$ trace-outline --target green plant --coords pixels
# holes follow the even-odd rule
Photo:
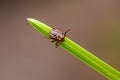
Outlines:
[[[60,44],[60,46],[69,52],[73,55],[80,60],[81,60],[88,65],[104,76],[109,79],[112,80],[120,80],[120,72],[115,69],[100,59],[91,53],[80,46],[71,40],[66,37],[65,36],[65,41]],[[49,38],[49,33],[52,29],[52,28],[37,20],[31,18],[27,18],[28,22],[36,29],[45,36]]]

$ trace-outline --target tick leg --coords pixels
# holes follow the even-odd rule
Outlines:
[[[52,41],[52,42],[57,41],[57,39],[50,37],[49,39],[53,40]]]
[[[50,37],[50,39],[55,39],[51,37]]]
[[[56,45],[56,49],[59,45],[60,43],[58,40],[55,45]]]
[[[50,42],[56,42],[58,40],[55,39]]]
[[[69,30],[71,29],[67,30],[66,30],[64,34],[65,37],[67,33],[67,32],[71,31]]]
[[[50,41],[53,42],[55,42],[55,40]]]

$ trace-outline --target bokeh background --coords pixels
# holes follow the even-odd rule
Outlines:
[[[56,27],[62,31],[69,29],[73,30],[72,31],[68,33],[68,37],[95,55],[103,60],[108,63],[115,68],[120,71],[120,0],[0,0],[0,80],[107,80],[107,79],[82,62],[77,59],[73,56],[61,48],[59,47],[56,49],[54,44],[52,43],[29,25],[26,19],[27,18],[34,18],[43,22],[52,27]]]

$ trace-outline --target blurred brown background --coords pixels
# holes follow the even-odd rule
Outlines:
[[[72,31],[68,33],[68,37],[100,58],[111,65],[118,70],[120,70],[120,62],[119,64],[120,58],[120,0],[7,0],[0,0],[0,80],[107,80],[107,79],[92,69],[82,62],[77,59],[67,52],[61,48],[59,47],[56,49],[54,44],[40,34],[29,25],[26,19],[28,17],[37,19],[43,22],[52,27],[56,27],[62,31],[68,30],[66,29],[71,29]]]

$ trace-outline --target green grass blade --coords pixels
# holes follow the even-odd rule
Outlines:
[[[80,46],[71,40],[66,37],[64,42],[61,43],[60,46],[69,52],[80,60],[81,60],[88,65],[101,74],[107,78],[111,80],[120,80],[120,72],[115,69],[100,59],[91,53]],[[37,20],[31,18],[27,18],[28,22],[36,29],[45,36],[48,37],[49,37],[49,32],[53,29],[43,23]]]

